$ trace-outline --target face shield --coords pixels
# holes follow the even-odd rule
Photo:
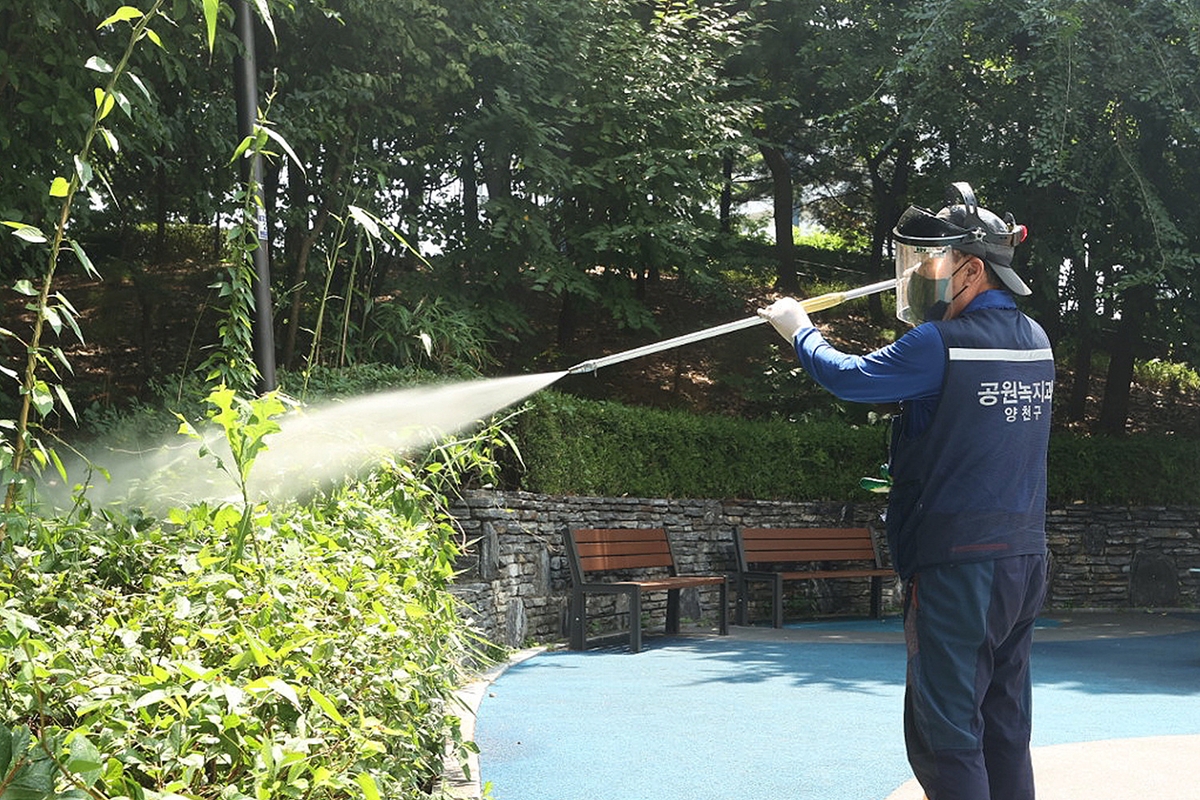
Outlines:
[[[896,316],[901,320],[912,325],[941,319],[952,297],[951,278],[958,264],[953,249],[948,245],[910,244],[900,242],[895,243],[896,295]]]
[[[897,291],[896,315],[899,319],[913,325],[942,318],[952,298],[951,276],[967,255],[982,259],[1008,290],[1020,296],[1031,292],[1011,267],[1014,248],[1027,236],[1025,227],[1014,222],[1010,214],[1005,220],[978,206],[969,183],[952,183],[948,193],[949,205],[936,212],[917,206],[908,207],[893,229]]]

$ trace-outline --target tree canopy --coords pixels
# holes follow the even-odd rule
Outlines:
[[[271,162],[266,181],[278,342],[285,362],[365,359],[402,326],[465,325],[475,333],[477,367],[486,366],[488,348],[527,331],[529,296],[553,299],[562,343],[571,340],[581,310],[606,314],[617,326],[654,327],[643,298],[647,284],[664,275],[708,281],[738,246],[728,220],[731,196],[773,198],[777,286],[797,292],[804,278],[791,249],[794,215],[865,244],[871,281],[890,273],[888,231],[908,203],[936,206],[950,180],[970,181],[985,205],[1028,224],[1032,234],[1017,263],[1036,290],[1030,307],[1072,361],[1086,391],[1095,352],[1109,355],[1102,428],[1122,430],[1134,362],[1155,357],[1197,364],[1200,108],[1194,77],[1200,67],[1200,10],[1189,0],[1023,0],[1015,3],[737,0],[595,0],[296,0],[268,3],[273,21],[259,39],[260,120],[291,147]],[[212,47],[191,2],[176,0],[163,7],[174,23],[160,46],[138,50],[130,66],[139,81],[115,113],[132,119],[120,147],[98,153],[90,196],[73,225],[110,243],[139,224],[223,223],[234,211],[232,62],[239,49],[225,7]],[[101,0],[63,0],[49,5],[0,0],[0,218],[39,226],[52,214],[49,181],[64,171],[91,112],[92,57],[111,58],[119,42],[97,23],[112,11]],[[0,241],[0,272],[12,281],[31,269],[27,243],[8,235]],[[385,227],[393,248],[371,239],[368,218]]]

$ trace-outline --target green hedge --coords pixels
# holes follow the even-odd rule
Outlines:
[[[541,392],[531,400],[525,413],[519,416],[514,434],[526,465],[519,488],[549,494],[586,494],[603,496],[784,498],[837,499],[863,494],[857,483],[863,475],[875,475],[886,456],[884,430],[879,427],[854,427],[836,421],[795,424],[784,421],[754,421],[626,406],[609,401],[589,401],[553,392]]]
[[[523,490],[542,493],[608,496],[729,498],[807,500],[864,500],[870,495],[858,486],[861,476],[876,476],[886,457],[886,427],[879,425],[856,426],[837,420],[796,423],[780,420],[757,421],[627,406],[615,402],[586,400],[547,390],[536,395],[516,421],[514,434],[524,461],[523,473],[514,481]],[[1194,477],[1200,473],[1200,442],[1169,436],[1092,437],[1058,432],[1052,437],[1049,460],[1049,496],[1056,503],[1082,502],[1112,504],[1200,505],[1200,489]]]
[[[1086,436],[1078,434],[1056,433],[1051,437],[1049,463],[1049,492],[1051,500],[1059,503],[1082,502],[1102,504],[1158,505],[1200,505],[1200,442],[1191,438],[1166,435],[1132,435],[1125,437]]]

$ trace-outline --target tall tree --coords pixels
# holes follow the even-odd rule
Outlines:
[[[552,27],[550,49],[543,49],[546,3],[526,5],[526,47],[541,57],[531,62],[508,62],[508,71],[519,80],[482,95],[483,118],[470,128],[479,135],[489,199],[482,208],[489,222],[491,255],[504,259],[519,247],[523,263],[492,261],[492,269],[519,270],[562,299],[560,339],[569,340],[576,303],[598,303],[620,324],[639,328],[651,322],[637,296],[655,275],[668,270],[687,270],[698,262],[698,246],[715,226],[711,210],[722,151],[738,127],[737,107],[728,101],[719,69],[726,50],[736,44],[739,21],[720,4],[664,3],[651,11],[631,0],[607,0],[589,4],[549,4],[570,23]]]

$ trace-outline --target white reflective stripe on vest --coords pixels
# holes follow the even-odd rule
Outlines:
[[[1032,350],[973,348],[953,348],[948,348],[948,358],[953,361],[1032,361],[1053,360],[1052,350],[1047,348]]]

